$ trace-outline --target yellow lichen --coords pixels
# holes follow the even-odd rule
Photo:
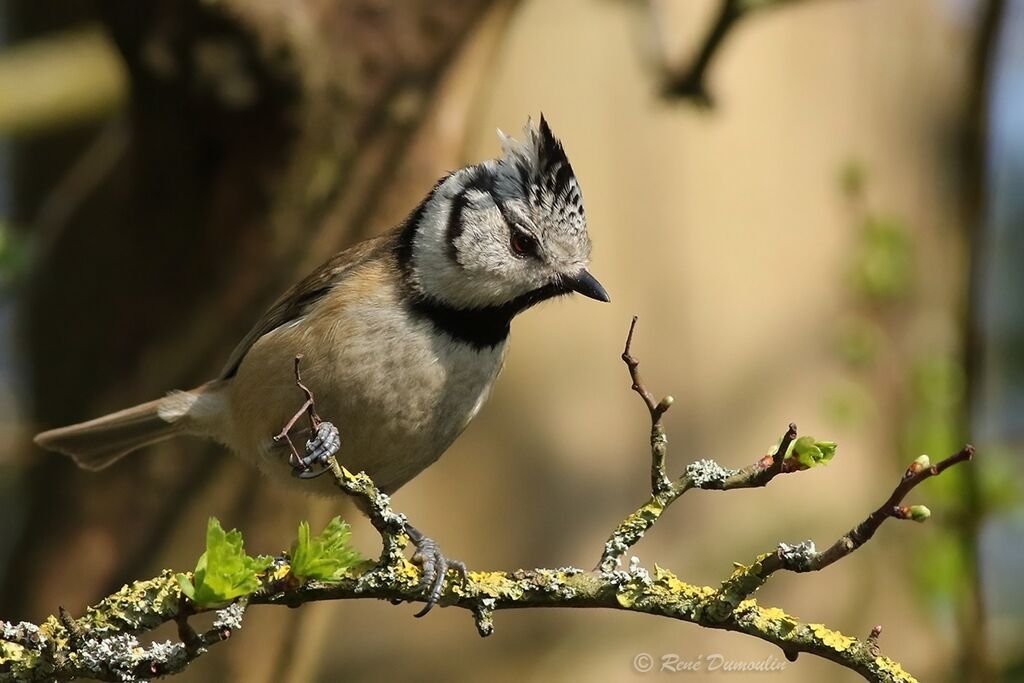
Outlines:
[[[272,571],[267,575],[267,579],[272,582],[280,581],[286,578],[291,570],[290,564],[281,564],[276,566],[272,566]]]
[[[181,599],[181,592],[176,573],[170,570],[164,570],[157,578],[125,585],[117,592],[107,597],[94,607],[87,608],[85,618],[91,628],[105,629],[128,632],[137,632],[157,627],[165,621],[167,616],[175,614]]]
[[[656,564],[655,565],[655,579],[659,584],[663,585],[675,595],[687,600],[692,600],[696,601],[706,599],[715,593],[715,589],[709,586],[700,586],[682,581],[670,571]]]
[[[403,560],[394,567],[397,576],[399,576],[416,585],[418,585],[421,577],[422,571],[420,568],[411,562],[403,558]]]
[[[747,612],[751,613],[752,622],[757,630],[764,632],[774,632],[785,638],[798,624],[798,619],[790,615],[780,608],[772,607],[759,607],[754,599],[743,600],[737,608],[737,611]]]
[[[810,624],[809,627],[820,642],[826,646],[838,652],[844,652],[857,642],[855,638],[850,637],[828,628],[822,624]]]
[[[14,659],[20,659],[23,655],[25,648],[19,644],[7,641],[0,641],[0,664],[1,664]]]
[[[906,683],[917,683],[916,679],[902,668],[901,664],[880,655],[875,658],[874,662],[879,671],[885,673],[894,680]]]
[[[772,621],[778,621],[787,622],[794,625],[796,624],[797,620],[780,608],[771,607],[769,608],[760,608],[759,610],[761,618]]]
[[[629,582],[620,586],[616,594],[616,600],[620,606],[630,609],[642,602],[658,605],[667,613],[694,613],[702,610],[702,603],[715,592],[713,588],[686,583],[659,565],[655,565],[653,581],[640,577],[635,578]]]
[[[524,591],[520,583],[510,578],[506,574],[499,572],[470,572],[469,576],[478,595],[502,599],[516,600],[522,597]]]

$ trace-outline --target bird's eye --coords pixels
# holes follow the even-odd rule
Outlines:
[[[514,227],[511,232],[510,241],[510,247],[513,253],[517,256],[523,257],[535,253],[536,247],[536,242],[534,238],[523,230]]]

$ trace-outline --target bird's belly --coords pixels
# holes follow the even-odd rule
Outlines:
[[[374,320],[370,311],[361,321],[366,327],[319,345],[313,354],[305,343],[300,344],[299,325],[274,340],[272,358],[257,346],[249,353],[257,355],[251,364],[247,357],[235,379],[233,407],[236,417],[235,448],[256,456],[258,466],[276,479],[285,478],[308,490],[311,484],[322,492],[330,490],[329,476],[314,480],[291,479],[287,459],[288,451],[270,441],[305,400],[294,381],[292,360],[296,349],[303,347],[302,378],[314,393],[318,415],[339,428],[342,444],[337,460],[353,472],[366,471],[382,491],[393,492],[436,460],[465,428],[483,404],[502,365],[505,344],[479,350],[403,320]],[[237,425],[261,425],[251,434],[242,434]],[[298,437],[295,444],[301,449],[305,437]],[[297,423],[297,429],[308,425],[304,418]]]
[[[343,392],[332,393],[321,410],[322,418],[334,421],[343,439],[338,461],[353,472],[366,471],[383,491],[394,491],[437,460],[467,426],[486,399],[500,363],[482,367],[478,363],[468,364],[456,354],[454,358],[392,367],[376,380],[367,381],[365,377],[349,377]],[[332,409],[337,418],[330,417]]]

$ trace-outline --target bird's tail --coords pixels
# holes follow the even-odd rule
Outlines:
[[[144,446],[168,439],[181,434],[191,432],[189,414],[194,405],[207,393],[208,384],[188,392],[174,392],[163,398],[145,403],[85,422],[39,433],[34,439],[35,443],[44,448],[69,455],[82,468],[88,470],[99,470],[107,467],[125,455]]]

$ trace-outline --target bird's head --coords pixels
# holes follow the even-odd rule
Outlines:
[[[440,181],[409,220],[404,233],[406,270],[419,293],[442,305],[462,310],[501,308],[515,313],[550,297],[577,292],[601,301],[610,301],[607,292],[588,271],[591,250],[580,188],[565,152],[542,115],[539,128],[529,121],[524,129],[525,140],[519,141],[499,132],[503,149],[503,157],[460,169]]]

